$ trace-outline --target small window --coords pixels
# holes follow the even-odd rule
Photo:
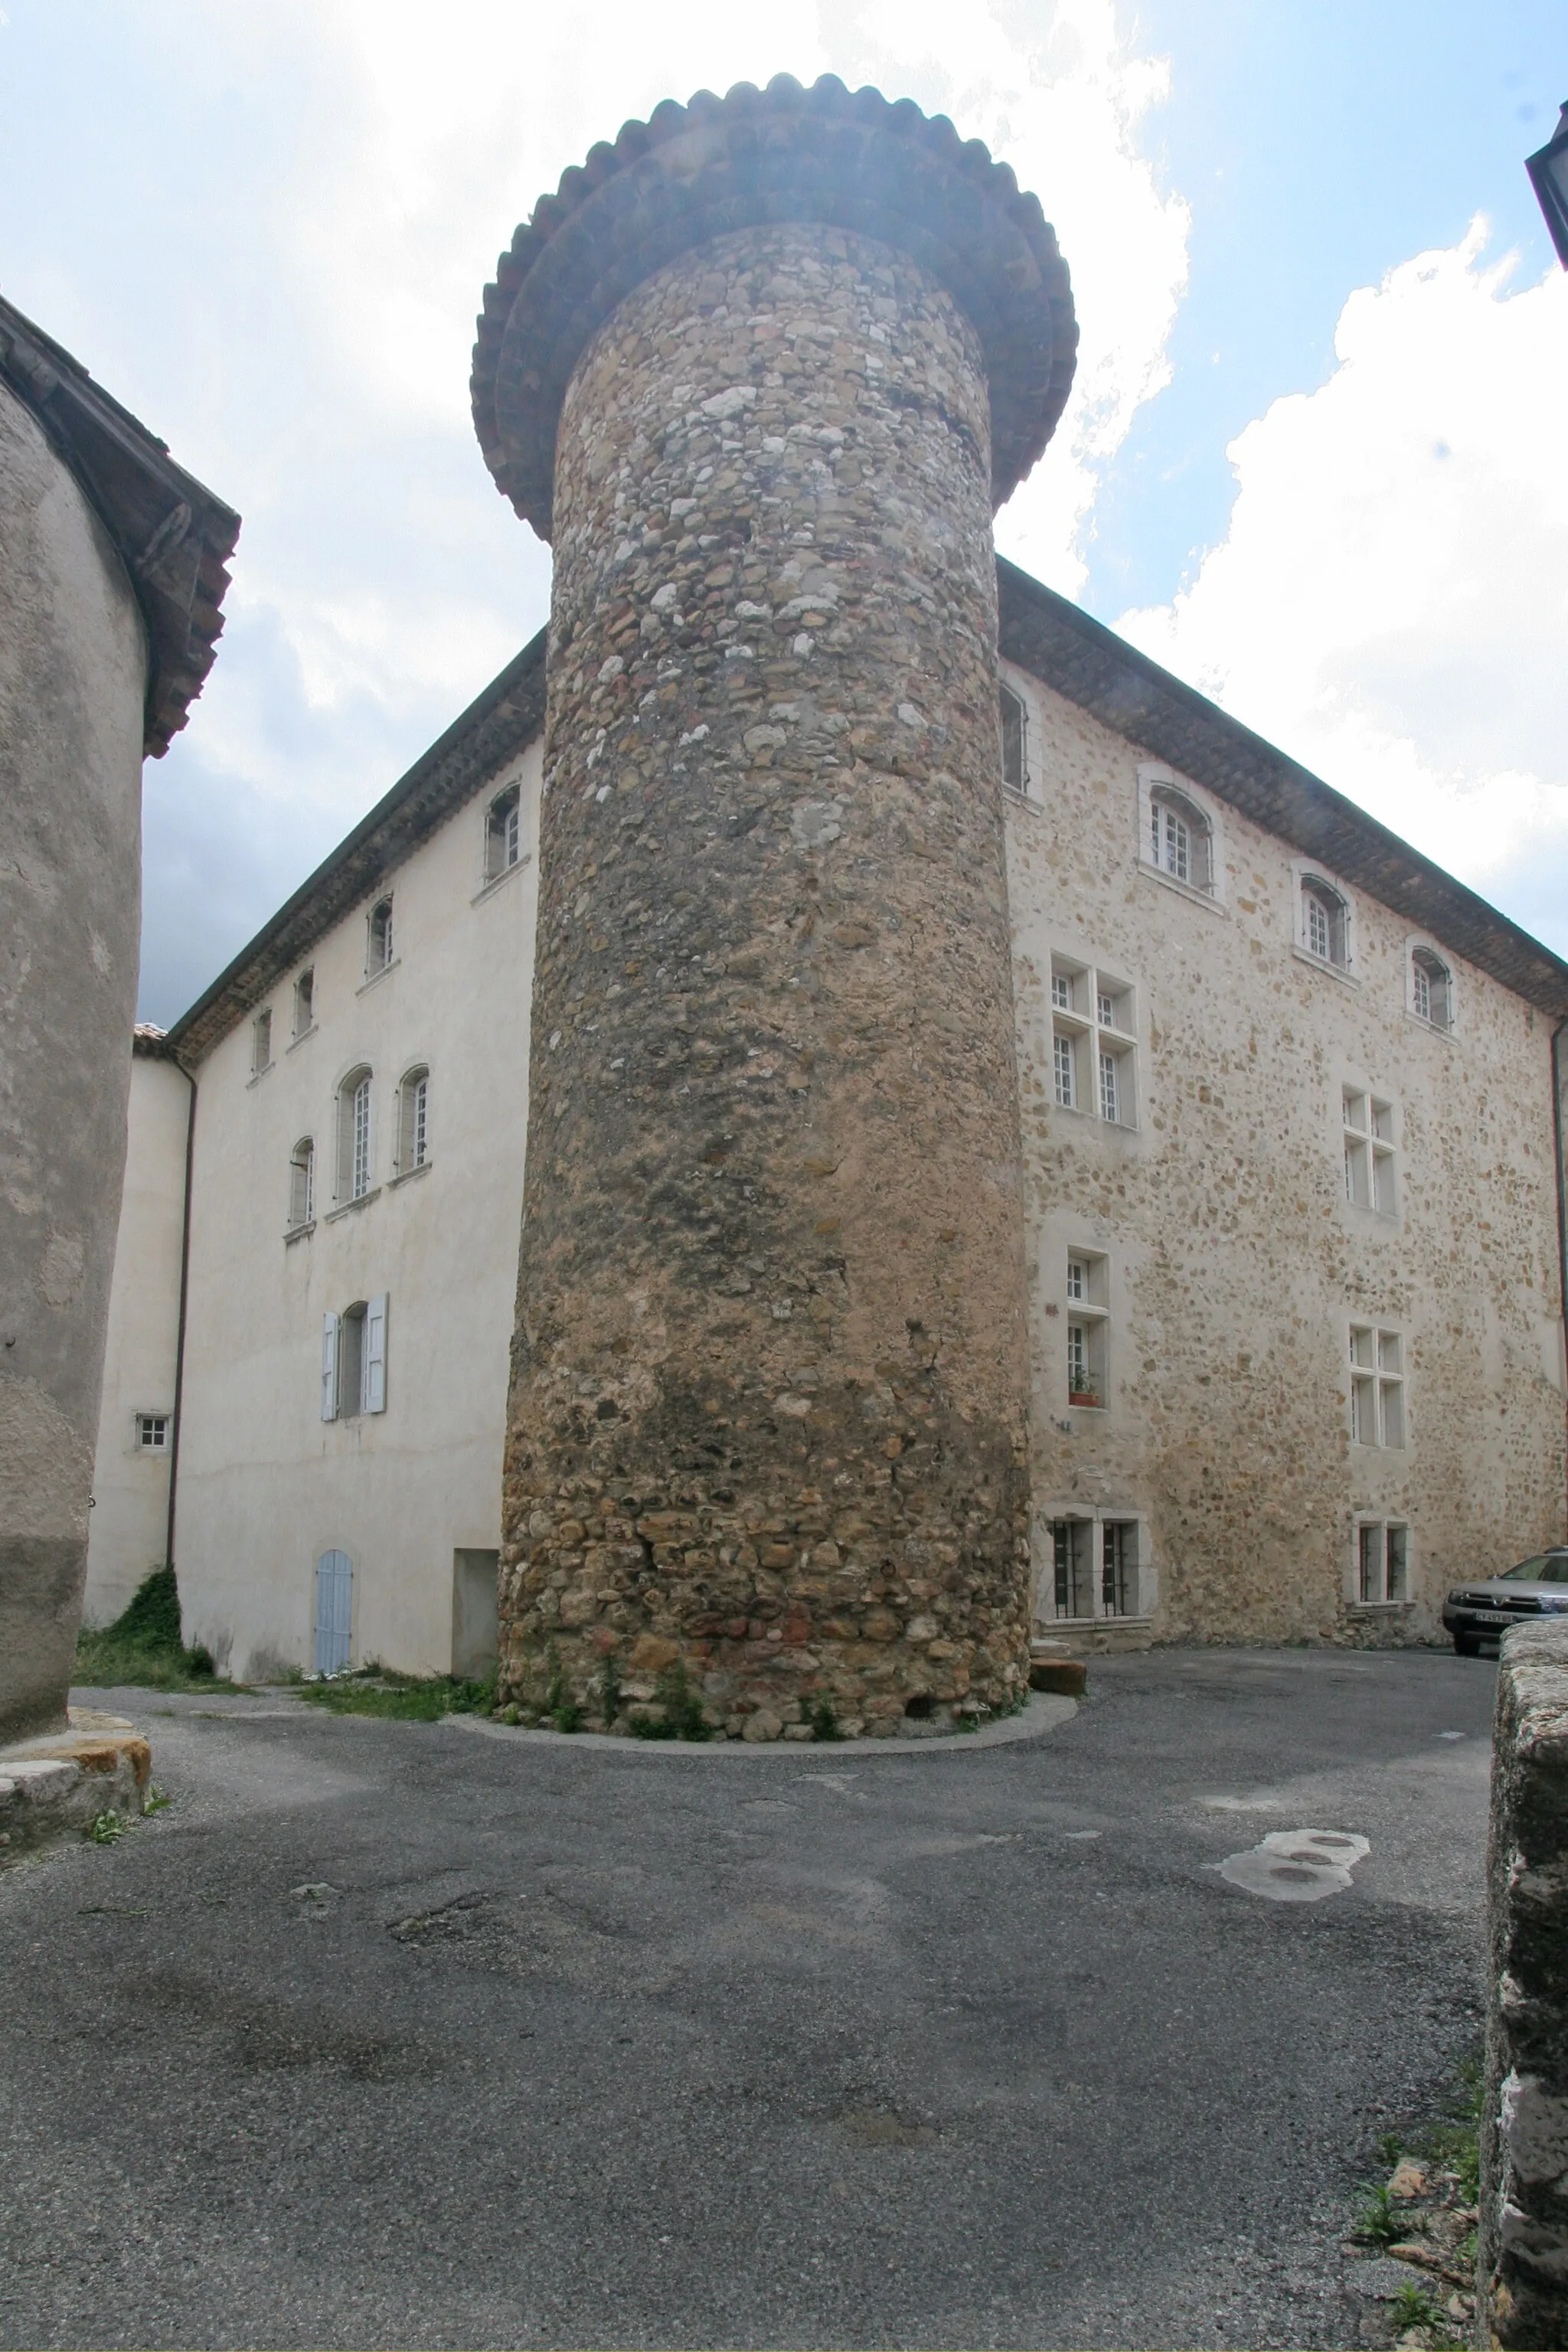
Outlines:
[[[1058,1107],[1068,1109],[1077,1108],[1077,1062],[1076,1039],[1058,1032],[1053,1038],[1053,1061],[1055,1100]]]
[[[314,991],[313,970],[305,970],[295,981],[293,993],[293,1035],[297,1039],[308,1034],[314,1024]]]
[[[1352,1324],[1350,1334],[1351,1431],[1352,1444],[1398,1451],[1405,1446],[1405,1371],[1401,1334],[1375,1327]]]
[[[1167,786],[1155,785],[1149,793],[1149,829],[1146,846],[1146,857],[1157,871],[1190,887],[1207,892],[1213,888],[1212,830],[1203,812],[1186,796]]]
[[[497,879],[521,861],[521,790],[515,784],[497,796],[487,814],[485,872],[486,881]]]
[[[1051,978],[1051,1003],[1054,1009],[1070,1012],[1074,1010],[1074,983],[1072,974],[1054,970]]]
[[[253,1022],[252,1066],[253,1076],[258,1076],[271,1066],[271,1011],[268,1009],[256,1015]]]
[[[375,1298],[357,1301],[341,1313],[324,1316],[321,1379],[321,1418],[328,1422],[385,1411],[388,1297],[383,1293]]]
[[[1056,1619],[1086,1621],[1135,1615],[1139,1605],[1139,1523],[1135,1520],[1063,1517],[1048,1523],[1051,1554],[1050,1614]],[[1043,1596],[1039,1614],[1047,1615]]]
[[[428,1120],[429,1073],[422,1066],[406,1073],[399,1088],[399,1115],[398,1172],[406,1173],[426,1164],[428,1157]]]
[[[1408,1600],[1408,1527],[1403,1522],[1363,1521],[1357,1527],[1357,1598],[1363,1606],[1400,1605]]]
[[[306,1136],[297,1143],[290,1157],[289,1176],[289,1225],[292,1231],[310,1223],[314,1216],[314,1139]]]
[[[372,1100],[372,1072],[366,1067],[352,1073],[340,1088],[337,1197],[345,1203],[364,1198],[371,1190],[373,1165]]]
[[[1004,685],[999,689],[1004,782],[1011,790],[1020,794],[1027,794],[1030,781],[1027,759],[1027,716],[1025,704],[1018,695]]]
[[[1065,1290],[1068,1308],[1066,1340],[1068,1402],[1070,1406],[1099,1409],[1105,1400],[1109,1317],[1108,1294],[1108,1262],[1102,1255],[1070,1249],[1067,1256]]]
[[[135,1444],[137,1451],[142,1453],[164,1453],[169,1451],[172,1424],[172,1414],[139,1412],[135,1416]]]
[[[1349,929],[1347,903],[1337,890],[1321,878],[1308,877],[1300,886],[1300,944],[1310,956],[1341,970],[1349,969]]]
[[[1447,967],[1433,950],[1419,946],[1411,951],[1411,1007],[1417,1018],[1434,1027],[1447,1032],[1452,1026],[1452,979]]]
[[[393,901],[389,896],[378,902],[372,909],[367,919],[366,974],[370,977],[386,969],[394,959]]]
[[[1397,1214],[1396,1152],[1394,1139],[1394,1104],[1352,1088],[1342,1090],[1343,1137],[1346,1199],[1351,1204],[1390,1216]]]

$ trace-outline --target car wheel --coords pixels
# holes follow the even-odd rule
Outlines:
[[[1453,1638],[1455,1653],[1461,1656],[1474,1656],[1479,1654],[1480,1646],[1479,1636],[1456,1633]]]

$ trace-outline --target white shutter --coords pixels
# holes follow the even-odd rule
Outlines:
[[[381,1294],[368,1302],[363,1323],[363,1355],[362,1375],[362,1410],[368,1413],[384,1412],[385,1408],[385,1366],[388,1294]]]
[[[339,1318],[335,1313],[328,1312],[323,1316],[321,1372],[321,1416],[325,1423],[338,1418],[338,1374]]]

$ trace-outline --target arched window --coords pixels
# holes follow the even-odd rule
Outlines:
[[[1212,832],[1207,817],[1187,796],[1168,786],[1155,785],[1149,793],[1149,834],[1146,855],[1156,870],[1173,879],[1207,893],[1213,887]]]
[[[485,880],[495,880],[521,861],[521,791],[515,784],[500,793],[490,804],[487,816]]]
[[[290,1157],[289,1223],[290,1229],[296,1229],[310,1223],[314,1217],[314,1147],[312,1139],[305,1136],[297,1143]]]
[[[1027,757],[1027,716],[1026,707],[1020,696],[1003,684],[999,689],[999,698],[1004,782],[1008,788],[1022,794],[1027,793],[1030,782]]]
[[[1300,944],[1310,955],[1343,971],[1349,965],[1348,907],[1340,892],[1321,877],[1309,875],[1302,879],[1300,889]]]
[[[429,1110],[429,1072],[421,1065],[405,1073],[399,1087],[398,1172],[405,1174],[426,1164],[429,1154],[428,1114]]]
[[[1451,1028],[1453,1017],[1452,977],[1447,967],[1432,950],[1418,946],[1411,951],[1411,1005],[1417,1018],[1442,1031]]]
[[[394,958],[393,900],[389,895],[376,903],[370,912],[367,921],[366,976],[373,976],[389,966]]]
[[[371,1190],[372,1166],[372,1073],[367,1066],[351,1073],[339,1090],[337,1195],[342,1202],[362,1200]]]

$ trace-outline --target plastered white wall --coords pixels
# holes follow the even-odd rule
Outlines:
[[[393,876],[395,962],[366,984],[365,903],[314,947],[314,1029],[291,1037],[292,971],[272,994],[272,1066],[254,1076],[249,1019],[222,1040],[200,1068],[176,1552],[185,1633],[241,1677],[313,1661],[314,1562],[328,1549],[346,1550],[353,1564],[353,1657],[414,1672],[447,1671],[451,1664],[454,1550],[499,1545],[501,1452],[522,1192],[541,751],[537,744],[500,772]],[[321,1419],[321,1318],[383,1292],[389,1296],[385,1412],[327,1423]],[[374,1070],[373,1195],[340,1215],[333,1196],[335,1094],[342,1077],[362,1062]],[[421,1062],[430,1068],[429,1162],[421,1173],[394,1177],[394,1094],[403,1072]],[[522,784],[524,861],[491,887],[482,887],[485,813],[496,792],[514,778]],[[310,1230],[287,1239],[289,1154],[305,1135],[317,1141],[315,1221]]]
[[[108,1322],[102,1401],[93,1479],[84,1622],[100,1627],[118,1616],[144,1576],[165,1559],[170,1453],[142,1451],[137,1444],[136,1415],[142,1412],[171,1414],[174,1402],[188,1082],[173,1063],[137,1053],[132,1064],[126,1162]]]

